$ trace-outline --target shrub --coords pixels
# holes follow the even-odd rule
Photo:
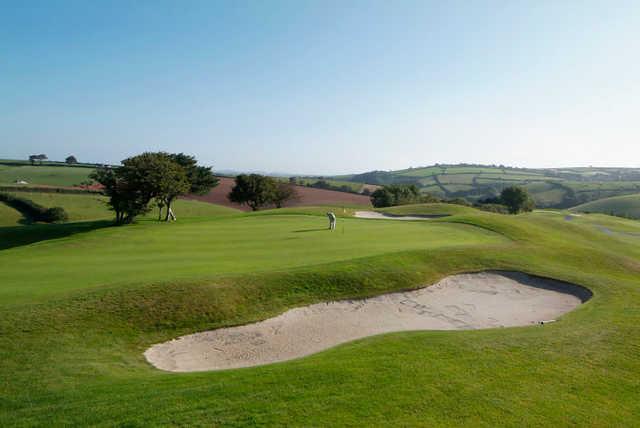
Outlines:
[[[61,207],[46,208],[28,199],[5,193],[0,193],[0,200],[10,206],[19,211],[26,218],[35,222],[45,222],[49,223],[58,222],[62,222],[68,220],[68,216],[65,210]]]

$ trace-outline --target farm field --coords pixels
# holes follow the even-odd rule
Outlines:
[[[0,163],[0,185],[5,185],[14,184],[19,180],[25,181],[30,185],[63,186],[67,187],[76,186],[83,182],[89,180],[88,176],[93,170],[93,168],[81,167],[58,166],[38,165],[33,166],[27,164],[18,166],[14,165],[9,165]]]
[[[304,186],[294,186],[299,198],[288,201],[283,205],[287,207],[312,206],[322,205],[334,207],[371,207],[371,202],[368,196],[344,192],[330,190],[311,188]],[[190,195],[188,198],[225,206],[246,211],[251,210],[248,206],[230,202],[227,197],[235,182],[233,178],[225,177],[218,177],[221,182],[206,195]]]
[[[304,420],[306,425],[425,425],[429,426],[528,425],[630,426],[640,410],[640,379],[628,374],[640,372],[636,343],[640,340],[640,225],[635,221],[600,215],[568,216],[566,212],[541,211],[515,216],[499,215],[453,205],[430,204],[387,209],[395,214],[450,214],[440,219],[421,221],[370,220],[340,217],[336,232],[326,230],[325,207],[300,207],[251,213],[214,214],[168,224],[146,219],[130,226],[110,227],[96,221],[73,224],[3,227],[13,245],[0,250],[0,396],[0,426],[111,424],[125,426],[154,425],[289,425]],[[422,331],[386,334],[358,340],[297,360],[246,369],[178,374],[156,370],[141,355],[148,346],[185,334],[264,319],[296,306],[330,300],[361,297],[424,286],[451,274],[495,269],[520,271],[581,284],[594,292],[593,299],[549,325],[469,331]],[[37,229],[40,241],[30,242],[25,236]]]
[[[544,169],[513,168],[501,166],[463,165],[436,165],[395,171],[373,171],[365,173],[332,177],[342,180],[375,184],[415,184],[425,192],[441,198],[464,198],[471,202],[497,195],[505,187],[514,185],[525,187],[529,190],[537,205],[543,207],[567,208],[590,201],[608,197],[640,192],[640,170],[632,168],[578,168]]]

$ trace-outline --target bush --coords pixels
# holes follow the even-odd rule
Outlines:
[[[5,193],[0,193],[0,200],[10,206],[19,211],[26,218],[35,222],[45,222],[49,223],[58,222],[62,222],[68,220],[68,216],[65,210],[61,207],[46,208],[28,199]]]
[[[68,215],[65,210],[61,207],[54,207],[46,209],[42,216],[42,221],[49,223],[60,222],[64,222],[68,220]]]

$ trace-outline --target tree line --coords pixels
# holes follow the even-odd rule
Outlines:
[[[427,193],[421,193],[417,186],[410,184],[394,184],[384,186],[378,189],[371,194],[371,201],[373,206],[377,208],[411,204],[439,202],[452,203],[464,205],[470,205],[466,200],[459,198],[452,200],[442,200]],[[496,212],[515,214],[530,211],[534,208],[534,201],[526,189],[518,186],[511,186],[502,190],[500,195],[493,197],[480,200],[475,206],[478,208]]]
[[[117,224],[125,224],[133,222],[136,217],[148,213],[154,205],[159,208],[159,219],[170,221],[173,215],[172,205],[179,196],[189,194],[204,195],[220,183],[211,168],[198,165],[195,157],[182,153],[174,154],[163,152],[148,152],[122,160],[119,167],[102,166],[96,169],[89,177],[103,186],[102,193],[108,197],[108,206],[115,212]],[[236,177],[234,186],[227,197],[232,202],[248,205],[254,212],[265,206],[283,207],[284,202],[298,198],[295,186],[277,179],[257,174],[241,174]]]

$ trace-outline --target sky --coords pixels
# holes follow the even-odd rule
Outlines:
[[[80,161],[114,163],[144,151],[186,152],[218,170],[257,171],[320,175],[406,168],[440,163],[475,163],[533,167],[588,166],[640,166],[640,3],[636,1],[471,1],[302,1],[30,1],[0,1],[0,158],[26,159],[29,154],[45,153],[53,160],[74,154]]]

